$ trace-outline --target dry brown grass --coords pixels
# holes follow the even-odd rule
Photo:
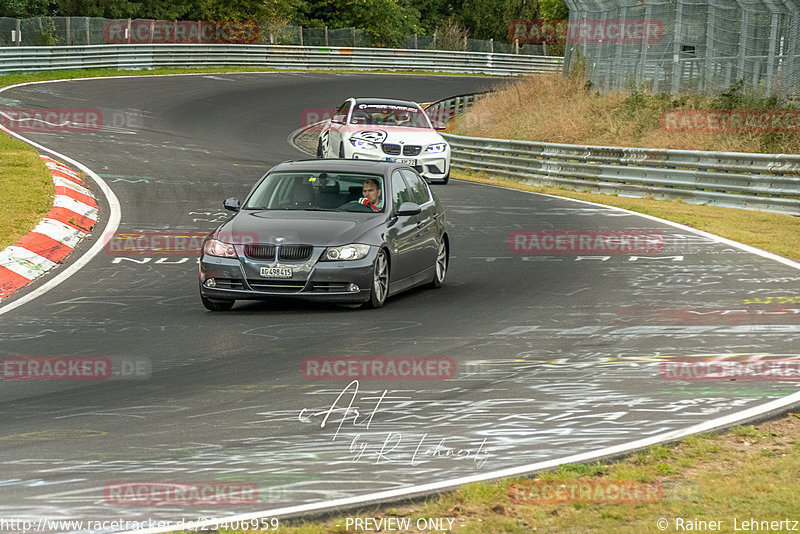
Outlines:
[[[586,88],[585,80],[575,77],[565,77],[560,74],[530,76],[509,82],[475,105],[470,112],[458,119],[453,133],[472,136],[576,144],[724,151],[800,153],[800,135],[791,133],[734,133],[670,132],[662,130],[660,121],[662,112],[675,109],[764,108],[776,108],[777,103],[749,95],[734,92],[727,96],[647,94],[642,92],[600,94]]]

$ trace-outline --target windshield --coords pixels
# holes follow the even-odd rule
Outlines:
[[[243,209],[248,210],[298,210],[321,211],[339,211],[377,213],[384,211],[383,190],[383,176],[356,173],[308,172],[281,172],[268,175],[259,185],[247,201]]]
[[[430,123],[426,114],[418,108],[409,106],[382,104],[358,104],[353,111],[349,124],[356,124],[380,126],[395,126],[431,129]]]

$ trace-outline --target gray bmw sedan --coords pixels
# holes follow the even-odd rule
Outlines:
[[[269,170],[253,188],[243,202],[231,197],[224,202],[225,208],[236,213],[204,240],[199,265],[201,300],[210,311],[224,311],[232,308],[236,300],[260,300],[290,297],[381,307],[389,296],[419,285],[439,287],[445,282],[450,254],[444,207],[425,181],[412,167],[396,163],[360,160],[314,159],[281,163]]]

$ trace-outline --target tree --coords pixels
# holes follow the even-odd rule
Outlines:
[[[539,10],[542,19],[549,20],[563,20],[568,18],[569,14],[568,8],[564,0],[539,0]]]
[[[394,0],[318,0],[301,3],[301,11],[295,18],[295,22],[305,26],[329,26],[333,28],[344,28],[353,27],[365,30],[373,46],[397,46],[403,37],[414,32],[419,22],[419,11],[415,8]]]
[[[0,0],[0,16],[15,18],[27,18],[43,16],[47,16],[51,14],[51,8],[49,0]]]

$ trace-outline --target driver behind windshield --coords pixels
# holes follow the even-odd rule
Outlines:
[[[368,206],[377,212],[383,207],[382,193],[379,182],[375,179],[369,178],[363,182],[362,189],[362,194],[363,196],[358,202],[363,205]]]

